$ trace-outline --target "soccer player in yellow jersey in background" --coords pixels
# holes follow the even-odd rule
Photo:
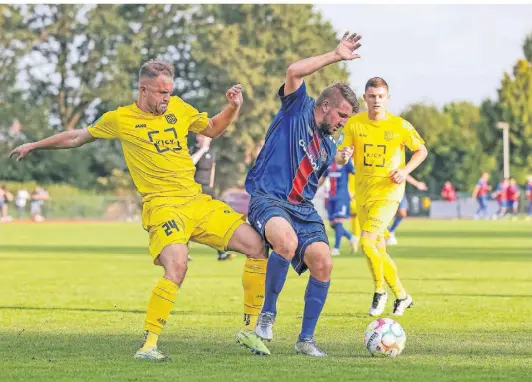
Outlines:
[[[360,246],[368,260],[375,285],[375,291],[369,314],[374,317],[383,313],[387,298],[385,282],[389,285],[396,297],[393,314],[398,316],[403,314],[405,310],[413,304],[412,298],[404,289],[399,279],[395,263],[387,253],[384,237],[385,230],[395,215],[405,190],[405,181],[408,175],[422,163],[427,155],[427,150],[421,137],[409,122],[388,112],[385,107],[389,98],[388,85],[382,78],[376,77],[371,79],[366,83],[364,98],[367,104],[368,111],[356,115],[350,118],[344,127],[342,147],[354,147],[356,204],[358,217],[362,231],[361,235]],[[414,152],[410,161],[405,165],[405,146]],[[337,155],[337,161],[342,165],[346,160]]]
[[[242,85],[235,85],[227,91],[226,96],[229,103],[220,113],[210,118],[176,96],[171,96],[174,88],[174,70],[172,65],[164,61],[151,60],[143,64],[140,70],[138,97],[135,103],[106,113],[99,119],[87,128],[63,132],[37,142],[27,143],[14,149],[10,156],[18,154],[18,160],[25,158],[33,151],[44,149],[66,149],[78,147],[100,138],[120,140],[126,162],[134,182],[143,199],[142,223],[144,228],[149,234],[149,250],[155,264],[164,266],[164,276],[154,287],[147,309],[144,346],[135,353],[135,358],[159,361],[169,358],[157,349],[157,341],[173,307],[177,292],[184,279],[187,269],[188,241],[193,240],[220,250],[231,249],[247,255],[242,281],[244,288],[244,318],[246,329],[237,333],[237,341],[244,344],[257,354],[270,354],[268,350],[252,330],[263,303],[266,266],[266,252],[264,243],[256,231],[244,221],[243,216],[224,203],[202,193],[201,186],[194,181],[195,168],[187,147],[187,136],[189,132],[198,133],[213,138],[220,136],[236,117],[243,102]]]

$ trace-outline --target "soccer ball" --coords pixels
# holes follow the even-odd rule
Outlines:
[[[406,340],[406,335],[401,325],[392,319],[388,318],[379,318],[369,324],[365,332],[364,343],[366,347],[372,356],[387,356],[394,357],[399,355],[403,351]]]

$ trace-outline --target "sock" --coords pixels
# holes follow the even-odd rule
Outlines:
[[[346,230],[342,223],[339,223],[341,227],[342,231],[342,235],[346,237],[349,240],[351,240],[353,236],[350,232]]]
[[[242,279],[244,294],[244,325],[246,330],[253,330],[264,301],[265,289],[266,270],[268,259],[256,259],[248,258],[245,263]]]
[[[275,316],[277,312],[276,307],[277,300],[286,280],[290,261],[284,258],[278,254],[272,251],[269,257],[267,264],[265,296],[262,312],[272,312]]]
[[[359,238],[360,238],[361,232],[360,224],[357,216],[352,216],[351,221],[352,227],[352,231],[355,236]]]
[[[396,229],[399,225],[403,219],[399,214],[396,214],[393,222],[390,228],[389,229],[390,233],[394,233]]]
[[[378,247],[379,251],[383,257],[383,265],[384,277],[386,282],[390,287],[396,296],[397,299],[402,299],[406,298],[406,292],[401,283],[399,279],[396,265],[392,258],[387,254],[386,247]]]
[[[163,277],[154,287],[148,306],[145,323],[145,328],[148,332],[143,349],[156,346],[158,337],[166,323],[174,304],[178,289],[178,285],[171,281]]]
[[[371,239],[367,237],[361,237],[360,243],[362,250],[367,258],[369,267],[374,281],[375,291],[377,293],[384,293],[385,291],[384,285],[385,281],[384,279],[383,262],[382,254],[379,251],[377,247],[377,243],[376,239]]]
[[[334,248],[337,249],[341,248],[340,247],[341,241],[343,234],[343,229],[342,224],[338,223],[336,223],[333,228],[334,228],[335,234],[335,244]]]
[[[310,275],[305,294],[305,304],[302,325],[302,329],[299,338],[304,339],[308,339],[313,338],[316,326],[327,297],[330,284],[330,281],[324,282],[318,280],[311,276]]]

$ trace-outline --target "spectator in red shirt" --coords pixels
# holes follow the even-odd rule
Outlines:
[[[456,194],[455,190],[450,181],[446,181],[441,191],[441,196],[447,201],[451,202],[456,201]]]

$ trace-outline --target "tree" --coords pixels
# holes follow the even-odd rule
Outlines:
[[[214,113],[220,110],[225,103],[225,91],[234,83],[243,83],[245,101],[237,122],[220,138],[213,143],[218,150],[217,185],[220,190],[241,182],[250,166],[246,162],[246,153],[255,152],[280,104],[276,93],[283,82],[287,67],[296,60],[333,50],[338,42],[331,24],[323,20],[311,5],[267,5],[247,4],[243,5],[203,5],[199,13],[194,13],[191,24],[196,29],[196,37],[192,42],[191,56],[197,66],[197,76],[202,91],[190,100],[199,108]],[[336,80],[347,81],[349,75],[344,64],[330,66],[314,74],[306,81],[309,94],[316,97],[321,90]]]

